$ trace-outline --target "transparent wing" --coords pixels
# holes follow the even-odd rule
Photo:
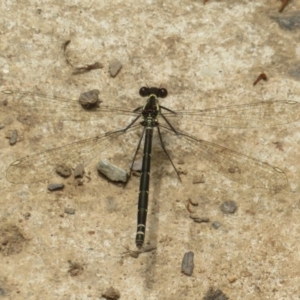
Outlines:
[[[24,157],[12,163],[8,168],[6,172],[6,176],[7,180],[13,183],[25,183],[41,181],[55,176],[55,170],[58,165],[67,165],[73,167],[80,163],[86,165],[95,157],[100,157],[107,148],[110,153],[115,150],[117,150],[117,146],[113,147],[115,145],[118,138],[136,130],[141,125],[136,125],[125,132],[108,133],[91,138],[85,139],[69,144],[39,153]]]
[[[176,118],[187,119],[188,121],[202,123],[211,126],[233,128],[248,128],[271,127],[296,121],[300,118],[300,103],[295,101],[268,101],[264,102],[260,102],[256,103],[213,108],[202,110],[195,110],[175,111],[176,114],[170,113],[163,110],[163,114],[169,119]]]
[[[45,95],[19,91],[7,90],[0,92],[0,98],[7,102],[7,107],[23,115],[28,114],[38,119],[48,120],[53,121],[53,115],[59,111],[64,120],[77,121],[81,121],[90,120],[107,114],[136,116],[140,113],[120,108],[107,106],[101,104],[97,107],[89,110],[83,108],[79,103],[79,101],[57,97],[52,97]]]
[[[194,156],[198,160],[202,161],[213,169],[231,180],[257,188],[264,188],[277,192],[287,187],[287,178],[284,172],[280,169],[267,163],[254,158],[250,157],[216,144],[199,139],[181,132],[177,135],[167,127],[159,127],[168,131],[168,135],[175,139],[179,138],[183,140],[182,143],[184,145],[188,144],[189,154]]]

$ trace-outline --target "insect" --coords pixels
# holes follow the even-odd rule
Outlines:
[[[166,89],[153,87],[141,87],[139,94],[147,99],[145,105],[132,110],[121,107],[117,108],[100,104],[90,110],[83,109],[77,101],[17,91],[3,91],[3,97],[7,97],[9,108],[24,113],[24,109],[28,110],[32,115],[38,114],[39,118],[46,120],[53,118],[53,109],[67,112],[65,117],[73,121],[89,120],[107,115],[129,117],[133,119],[123,128],[82,140],[18,159],[9,166],[6,172],[6,178],[12,183],[33,182],[48,179],[54,175],[56,165],[60,163],[67,163],[73,166],[79,163],[86,164],[107,149],[113,152],[111,140],[117,137],[124,137],[130,132],[142,128],[142,133],[138,142],[132,161],[131,168],[144,139],[143,158],[140,181],[137,219],[136,247],[142,248],[145,238],[149,189],[152,141],[153,131],[157,129],[159,140],[163,150],[179,176],[178,172],[165,145],[163,132],[171,141],[170,145],[174,146],[176,142],[186,146],[195,161],[201,160],[221,174],[232,180],[257,188],[265,188],[277,192],[287,187],[287,179],[285,173],[277,167],[219,145],[198,138],[180,130],[178,123],[187,121],[212,126],[232,128],[245,128],[270,127],[295,121],[300,117],[300,103],[293,101],[269,101],[213,108],[201,110],[192,110],[174,111],[160,104],[158,99],[167,97],[168,93]]]

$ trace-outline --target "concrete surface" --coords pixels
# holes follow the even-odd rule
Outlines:
[[[128,167],[137,136],[114,142],[111,149],[103,152],[85,167],[86,174],[81,185],[71,178],[64,180],[66,187],[63,191],[47,192],[47,183],[62,179],[57,178],[26,184],[12,184],[6,180],[5,170],[15,160],[26,155],[40,152],[115,129],[123,125],[122,118],[93,119],[63,127],[59,120],[68,112],[54,108],[46,120],[42,115],[30,123],[20,122],[18,115],[25,116],[27,112],[17,114],[2,105],[0,113],[0,122],[6,126],[0,130],[1,245],[0,250],[0,299],[100,299],[103,292],[111,286],[119,291],[122,299],[203,299],[210,287],[221,290],[231,299],[299,299],[300,227],[299,175],[300,133],[300,121],[268,129],[217,129],[188,121],[183,128],[195,136],[267,162],[282,169],[288,177],[289,185],[287,189],[276,193],[263,189],[257,189],[228,180],[185,152],[183,148],[167,144],[176,165],[183,173],[181,183],[155,141],[151,175],[150,200],[146,236],[146,246],[156,247],[155,251],[140,254],[138,258],[131,257],[125,250],[134,250],[139,179],[133,176],[126,187],[110,183],[96,174],[96,164],[104,155]],[[300,73],[299,18],[300,3],[291,0],[282,14],[277,12],[281,1],[208,1],[205,5],[200,1],[132,1],[29,1],[2,1],[0,5],[0,90],[11,89],[77,99],[80,93],[97,88],[104,104],[132,109],[145,103],[137,92],[142,85],[157,86],[162,84],[168,88],[169,96],[161,101],[162,105],[178,110],[240,104],[271,100],[300,100]],[[74,66],[81,66],[99,61],[104,68],[75,76],[65,59],[62,46],[66,40],[72,40],[67,51]],[[186,251],[193,251],[195,255],[195,268],[191,277],[180,274],[181,261]],[[209,223],[194,223],[185,207],[189,198],[199,203],[193,210],[202,217],[211,218]],[[234,215],[224,215],[220,210],[220,205],[227,200],[235,200],[239,208]],[[118,59],[124,66],[115,78],[109,76],[109,61]],[[11,147],[5,136],[9,129],[19,131],[19,142]],[[270,78],[253,86],[253,82],[262,71]],[[203,176],[205,183],[193,184],[194,176]],[[212,227],[212,221],[220,221],[221,227],[217,230]],[[75,208],[75,214],[65,213],[68,208]]]

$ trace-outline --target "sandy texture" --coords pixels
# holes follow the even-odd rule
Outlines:
[[[300,208],[299,193],[300,122],[295,122],[274,128],[256,129],[218,129],[187,120],[181,128],[195,136],[267,162],[284,170],[289,182],[288,188],[277,193],[264,189],[257,189],[232,181],[217,173],[179,144],[172,145],[166,136],[166,143],[175,164],[182,172],[181,183],[155,139],[151,175],[150,198],[145,247],[156,247],[155,251],[141,253],[137,259],[123,252],[134,249],[139,178],[134,175],[125,187],[111,183],[97,175],[96,164],[101,158],[107,158],[128,170],[138,136],[133,134],[122,140],[115,140],[85,167],[85,175],[81,183],[71,177],[63,181],[58,177],[27,184],[12,184],[6,179],[5,170],[16,159],[119,128],[128,123],[127,116],[110,117],[98,120],[93,118],[77,123],[65,124],[60,121],[69,111],[53,107],[50,115],[37,113],[36,118],[26,119],[29,107],[19,107],[16,113],[7,107],[0,106],[0,123],[6,126],[0,130],[0,202],[1,206],[0,223],[0,298],[17,300],[46,299],[98,299],[111,286],[119,291],[122,299],[202,299],[210,288],[219,289],[231,299],[299,299]],[[281,1],[244,1],[238,0],[218,1],[212,0],[203,5],[202,1],[136,1],[88,1],[2,1],[0,5],[0,90],[11,89],[77,99],[80,93],[93,89],[99,89],[103,104],[133,109],[144,104],[144,99],[137,94],[142,85],[167,87],[170,95],[160,103],[175,110],[198,109],[271,100],[300,100],[300,72],[299,19],[300,3],[291,0],[281,15],[278,11]],[[72,76],[73,68],[66,62],[62,46],[68,40],[72,40],[67,49],[69,59],[75,67],[101,62],[103,68]],[[193,275],[189,277],[181,274],[181,263],[184,253],[194,251],[195,265]],[[201,217],[210,219],[209,223],[194,223],[185,206],[189,198],[199,205],[191,208]],[[220,205],[227,200],[236,201],[238,208],[234,214],[226,215],[220,209]],[[109,62],[117,59],[123,66],[115,79],[109,75]],[[5,137],[8,131],[18,129],[19,141],[11,147]],[[64,182],[65,190],[54,192],[46,191],[49,182]],[[252,83],[262,71],[266,73],[269,81],[260,81],[254,88]],[[218,230],[212,228],[212,221],[222,224]],[[193,184],[194,179],[202,176],[200,183]],[[7,98],[1,94],[0,102]],[[43,107],[49,103],[44,99]]]

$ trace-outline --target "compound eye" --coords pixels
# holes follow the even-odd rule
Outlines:
[[[164,88],[160,88],[159,91],[159,96],[160,98],[164,98],[167,97],[168,93],[166,89]]]
[[[149,95],[149,88],[147,87],[144,87],[140,88],[139,92],[140,96],[145,97]]]

